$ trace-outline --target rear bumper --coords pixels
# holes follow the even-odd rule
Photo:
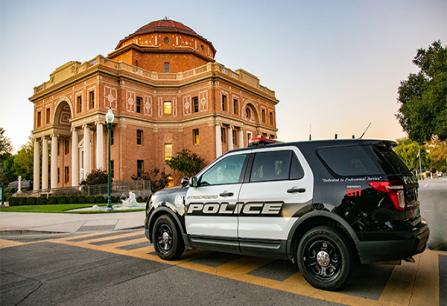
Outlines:
[[[406,233],[405,239],[379,240],[358,241],[357,247],[361,263],[369,263],[381,261],[398,260],[408,258],[424,251],[426,247],[429,236],[429,229],[425,222],[421,222],[417,229],[410,233]]]

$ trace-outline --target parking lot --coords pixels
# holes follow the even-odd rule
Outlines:
[[[286,261],[202,251],[186,252],[182,260],[169,262],[160,260],[144,236],[140,230],[78,233],[52,237],[48,235],[23,235],[15,237],[4,237],[0,242],[1,274],[1,305],[24,304],[67,304],[71,305],[88,304],[124,304],[203,305],[207,304],[246,305],[323,305],[330,304],[365,305],[390,304],[409,305],[446,305],[447,252],[429,250],[415,257],[416,263],[404,263],[398,266],[382,265],[369,265],[359,267],[344,290],[337,292],[322,291],[309,286],[294,265]]]

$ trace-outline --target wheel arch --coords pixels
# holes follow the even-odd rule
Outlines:
[[[159,216],[163,215],[167,215],[173,219],[176,225],[179,230],[183,240],[185,244],[185,246],[190,247],[189,239],[188,238],[183,224],[180,219],[180,218],[175,212],[168,208],[164,206],[160,206],[153,211],[148,219],[147,224],[147,229],[151,232],[152,232],[152,228],[155,222]],[[152,239],[152,235],[149,235],[148,239],[153,243]]]
[[[299,242],[301,238],[307,230],[320,225],[327,225],[335,227],[341,229],[341,230],[353,244],[356,250],[356,254],[358,255],[358,244],[359,240],[357,235],[350,225],[342,218],[334,213],[327,211],[313,211],[298,219],[294,224],[291,229],[288,236],[287,243],[287,254],[290,259],[295,258],[296,254],[296,250]]]

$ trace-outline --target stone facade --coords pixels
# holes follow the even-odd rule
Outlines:
[[[257,77],[241,69],[233,71],[214,60],[215,50],[211,43],[181,23],[169,20],[160,20],[148,24],[119,42],[118,46],[108,57],[98,56],[84,63],[69,62],[56,69],[50,76],[50,80],[35,88],[31,100],[34,104],[34,191],[48,191],[52,189],[79,185],[80,181],[94,169],[107,169],[107,132],[104,115],[110,107],[115,115],[112,131],[111,155],[114,180],[127,180],[155,167],[171,173],[164,160],[184,148],[197,153],[209,162],[230,149],[247,146],[250,137],[261,135],[271,138],[276,138],[276,106],[278,102],[273,91],[261,85]]]

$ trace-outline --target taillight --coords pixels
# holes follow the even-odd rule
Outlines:
[[[388,194],[396,210],[401,211],[405,210],[405,206],[404,187],[401,185],[394,185],[389,181],[371,181],[373,182],[368,182],[369,184],[374,190]]]

